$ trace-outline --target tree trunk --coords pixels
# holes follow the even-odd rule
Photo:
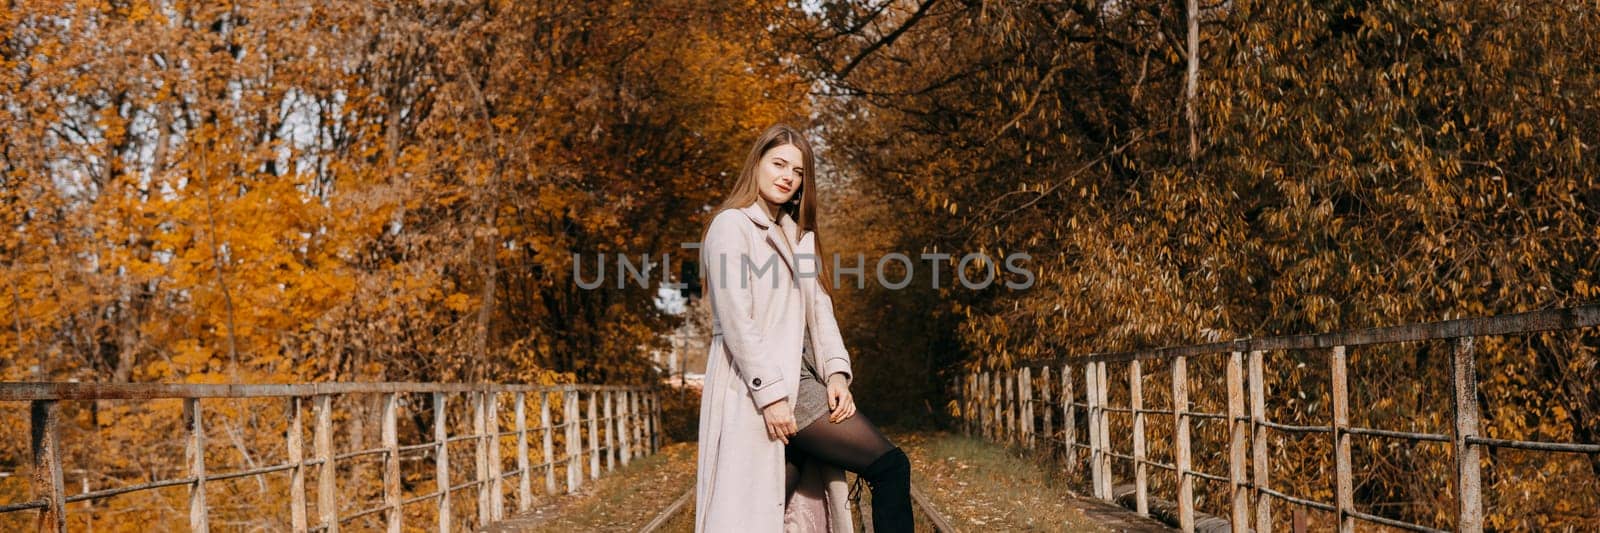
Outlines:
[[[1197,117],[1194,101],[1197,94],[1199,25],[1198,0],[1186,0],[1187,26],[1187,65],[1185,85],[1185,115],[1188,128],[1188,156],[1191,164],[1198,160],[1198,146]]]

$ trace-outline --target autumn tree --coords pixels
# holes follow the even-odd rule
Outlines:
[[[884,350],[880,358],[959,358],[971,368],[1068,355],[1491,315],[1594,302],[1599,188],[1596,180],[1597,84],[1596,16],[1577,6],[1468,2],[1397,4],[1374,2],[926,2],[823,2],[815,17],[789,27],[809,73],[823,81],[828,154],[855,192],[897,207],[861,217],[860,226],[893,226],[891,247],[954,253],[1028,251],[1039,281],[1030,291],[941,289],[930,317],[954,316],[961,340],[958,355]],[[1591,335],[1499,339],[1479,349],[1490,432],[1503,437],[1596,442],[1595,336]],[[1490,524],[1511,529],[1595,523],[1592,483],[1600,463],[1502,451],[1491,462]],[[1357,401],[1374,427],[1447,433],[1445,397],[1397,394],[1400,389],[1448,387],[1438,345],[1356,350]],[[1357,451],[1374,465],[1357,497],[1361,508],[1441,528],[1450,527],[1447,449],[1403,450],[1369,439]],[[1275,354],[1270,402],[1279,420],[1325,420],[1326,365],[1318,354]],[[1286,478],[1300,495],[1332,496],[1312,468]],[[859,306],[852,320],[879,324],[900,294]],[[1327,455],[1309,444],[1283,463],[1315,465]],[[869,335],[909,338],[937,333],[911,324]],[[1201,368],[1194,379],[1203,392],[1219,372]]]

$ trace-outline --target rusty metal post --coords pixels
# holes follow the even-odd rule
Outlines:
[[[31,478],[33,493],[45,500],[46,506],[38,516],[35,531],[65,532],[65,494],[63,474],[60,461],[59,438],[59,403],[55,400],[35,400],[30,402],[31,447],[33,454],[33,472]]]
[[[450,502],[450,486],[447,419],[447,395],[442,392],[435,392],[431,394],[434,421],[433,434],[435,446],[435,480],[439,494],[437,504],[437,529],[442,533],[450,533],[453,520]]]
[[[1253,448],[1252,469],[1254,486],[1251,490],[1253,504],[1255,511],[1255,530],[1259,533],[1269,532],[1271,528],[1270,496],[1261,489],[1270,489],[1270,474],[1267,437],[1267,428],[1263,423],[1266,419],[1264,404],[1263,351],[1250,351],[1248,367],[1253,436],[1252,441]]]
[[[1333,416],[1333,424],[1335,476],[1335,502],[1337,526],[1340,533],[1354,533],[1355,517],[1347,513],[1353,510],[1353,478],[1351,460],[1351,443],[1349,431],[1349,398],[1347,353],[1345,346],[1336,346],[1332,348],[1331,358],[1332,370],[1331,377]]]
[[[1483,515],[1481,495],[1481,467],[1479,446],[1467,440],[1479,435],[1479,418],[1475,369],[1475,350],[1473,337],[1463,337],[1455,340],[1452,360],[1455,416],[1453,445],[1456,457],[1457,471],[1458,517],[1456,530],[1464,532],[1475,533],[1483,530]]]
[[[1128,380],[1130,393],[1130,407],[1132,411],[1133,429],[1132,439],[1133,445],[1135,488],[1135,509],[1138,514],[1148,516],[1149,512],[1148,499],[1148,475],[1145,423],[1145,414],[1143,410],[1142,385],[1142,366],[1140,360],[1135,359],[1129,362]]]
[[[1172,402],[1174,414],[1174,466],[1176,470],[1177,486],[1177,503],[1180,529],[1186,533],[1193,533],[1195,521],[1194,514],[1193,478],[1190,474],[1191,468],[1190,443],[1190,418],[1188,410],[1187,358],[1181,354],[1172,359]]]
[[[1233,351],[1229,356],[1226,373],[1228,405],[1227,410],[1230,437],[1229,458],[1229,486],[1231,494],[1231,529],[1233,533],[1247,533],[1250,529],[1248,524],[1249,510],[1248,494],[1246,488],[1248,421],[1245,417],[1243,375],[1243,352]]]

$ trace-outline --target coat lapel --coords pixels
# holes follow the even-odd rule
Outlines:
[[[773,224],[760,204],[761,200],[757,201],[741,209],[757,226],[764,229],[767,243],[777,251],[792,276],[796,275],[796,270],[793,253],[789,240],[785,234],[786,230],[794,226],[794,222],[785,214],[780,215],[780,224]]]
[[[810,253],[815,261],[822,261],[820,257],[815,257],[814,246],[814,235],[810,234],[802,235],[795,247],[790,247],[789,233],[800,233],[796,229],[797,223],[786,214],[780,215],[780,224],[774,224],[760,205],[759,198],[755,203],[740,209],[760,228],[764,228],[767,243],[775,249],[783,259],[800,291],[804,314],[808,326],[815,321],[811,284],[819,282],[818,276],[820,271],[819,265],[812,265],[818,271],[809,277],[799,276],[796,264],[796,253]],[[817,351],[814,346],[808,346],[809,357],[816,357]],[[813,360],[813,367],[822,368],[819,361]],[[810,338],[811,344],[816,342],[815,338]]]

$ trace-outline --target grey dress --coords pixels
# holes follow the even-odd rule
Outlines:
[[[798,428],[803,429],[814,421],[823,417],[828,414],[826,385],[818,370],[814,367],[809,351],[809,332],[807,332],[806,342],[802,351],[802,368],[794,410],[794,416]]]

